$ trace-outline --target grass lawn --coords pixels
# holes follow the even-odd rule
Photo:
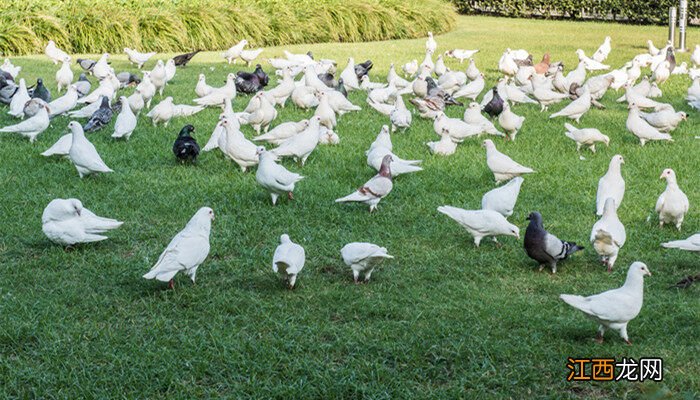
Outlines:
[[[677,75],[662,86],[662,100],[691,115],[673,134],[675,143],[650,143],[644,147],[625,129],[626,105],[614,101],[621,93],[608,93],[602,101],[608,109],[589,111],[578,126],[595,127],[611,137],[611,144],[579,161],[574,142],[564,136],[564,119],[551,119],[535,105],[516,105],[513,111],[527,118],[516,142],[495,141],[499,149],[538,172],[526,177],[512,221],[524,229],[529,211],[540,210],[547,228],[561,238],[585,244],[589,248],[561,264],[557,275],[538,271],[515,238],[502,238],[502,248],[487,240],[477,250],[467,232],[435,209],[442,204],[478,209],[482,194],[495,187],[480,140],[467,140],[452,157],[431,156],[425,142],[436,139],[431,122],[416,116],[410,131],[393,135],[394,152],[407,159],[423,159],[424,172],[397,177],[393,191],[371,216],[364,205],[333,203],[374,175],[363,154],[387,119],[367,106],[364,93],[351,92],[350,99],[364,109],[341,117],[339,124],[340,145],[318,147],[303,168],[288,160],[286,167],[307,177],[297,185],[294,201],[271,206],[268,194],[218,151],[203,154],[196,166],[177,165],[170,149],[180,127],[191,122],[202,147],[215,125],[219,111],[212,109],[155,129],[143,113],[130,142],[110,139],[111,127],[88,136],[114,173],[80,180],[70,161],[44,158],[40,154],[65,132],[69,119],[58,117],[33,145],[14,133],[0,137],[0,182],[3,192],[0,215],[0,397],[6,398],[536,398],[634,398],[665,395],[690,398],[700,395],[698,360],[700,324],[699,284],[685,291],[667,288],[683,276],[700,272],[698,254],[662,249],[658,244],[700,231],[699,119],[683,101],[690,79]],[[642,51],[647,38],[659,46],[666,41],[666,28],[460,16],[455,30],[437,38],[440,52],[453,47],[481,49],[475,59],[491,85],[499,76],[496,64],[504,48],[527,48],[537,60],[546,51],[573,68],[579,46],[590,55],[608,34],[614,46],[607,63],[616,68]],[[646,280],[644,308],[628,328],[633,347],[609,331],[602,346],[593,341],[597,325],[558,299],[560,293],[593,294],[623,284],[628,265],[637,259],[648,264],[653,276]],[[142,279],[165,247],[199,207],[209,205],[216,211],[209,257],[199,270],[197,285],[178,275],[174,292],[159,283]],[[623,154],[627,191],[619,213],[629,236],[612,274],[607,274],[587,240],[595,217],[595,189],[613,154]],[[107,241],[66,251],[48,241],[41,231],[41,214],[49,200],[76,197],[97,214],[126,221]],[[664,382],[567,382],[566,357],[663,357]],[[425,39],[407,41],[291,46],[287,49],[337,60],[343,69],[347,57],[373,60],[372,80],[382,80],[391,62],[401,65],[414,58],[422,60]],[[692,206],[680,233],[672,227],[660,229],[652,208],[666,184],[658,177],[664,168],[674,168]],[[197,74],[206,73],[209,84],[221,85],[227,73],[242,67],[225,65],[216,52],[198,55],[165,90],[178,103],[192,103]],[[340,256],[340,247],[351,241],[370,241],[386,247],[395,257],[375,271],[370,284],[356,286]],[[307,262],[294,291],[287,291],[270,266],[279,235],[286,232],[307,250]],[[43,56],[14,58],[28,83],[41,75],[55,94],[55,67]],[[276,122],[302,119],[313,114],[288,104]],[[120,54],[111,63],[119,71],[133,69]],[[700,43],[700,31],[695,27],[688,32],[688,44]],[[238,96],[233,107],[241,111],[250,97]],[[282,48],[268,48],[264,57],[281,55]],[[461,117],[465,109],[452,106],[447,114]],[[2,111],[0,126],[15,123]]]

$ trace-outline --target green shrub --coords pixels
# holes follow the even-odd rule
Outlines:
[[[511,17],[527,17],[534,16],[546,18],[561,18],[611,20],[643,24],[667,24],[669,7],[674,6],[678,7],[678,0],[532,0],[452,0],[460,13],[467,14],[477,14],[486,13]],[[690,0],[688,4],[688,21],[700,18],[700,2]]]
[[[68,52],[84,53],[121,52],[125,46],[135,48],[141,51],[176,52],[194,50],[223,50],[245,37],[252,46],[264,46],[335,41],[349,42],[421,37],[428,31],[439,33],[450,30],[455,21],[455,10],[450,2],[443,0],[199,0],[178,1],[156,0],[4,0],[0,6],[0,52],[6,55],[40,53],[49,39]]]

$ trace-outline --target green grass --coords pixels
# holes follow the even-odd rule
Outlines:
[[[307,177],[297,185],[294,201],[271,207],[268,194],[256,185],[253,173],[244,174],[219,152],[204,153],[196,166],[177,165],[170,149],[181,125],[193,123],[202,146],[216,123],[217,109],[174,121],[169,128],[154,128],[143,115],[129,143],[110,139],[110,128],[88,136],[115,174],[80,179],[71,163],[38,155],[65,132],[68,118],[57,118],[35,144],[10,133],[0,137],[0,180],[4,192],[0,217],[0,397],[13,398],[550,398],[638,398],[653,395],[692,398],[700,395],[700,377],[697,372],[699,315],[697,285],[687,290],[668,290],[668,286],[683,276],[698,272],[698,254],[661,249],[659,243],[700,232],[698,156],[698,116],[682,101],[690,79],[677,75],[663,86],[663,100],[691,115],[674,133],[675,143],[652,143],[642,148],[625,127],[626,109],[611,92],[602,100],[607,110],[590,110],[580,125],[596,127],[611,137],[611,145],[580,161],[573,142],[563,136],[563,119],[552,120],[535,105],[513,107],[527,119],[516,143],[497,141],[498,149],[538,171],[525,180],[512,222],[524,229],[529,211],[541,211],[547,228],[560,237],[586,244],[593,223],[596,184],[614,154],[624,154],[627,192],[619,213],[629,235],[613,274],[606,273],[590,247],[559,266],[558,274],[538,273],[515,238],[504,238],[500,249],[488,240],[477,250],[466,232],[435,209],[444,204],[476,209],[483,193],[495,187],[479,140],[468,140],[449,158],[431,156],[423,142],[436,139],[431,122],[415,117],[410,131],[393,135],[395,153],[408,159],[423,159],[425,171],[396,179],[394,190],[371,216],[363,205],[334,205],[333,200],[352,191],[376,172],[366,166],[364,152],[387,119],[365,106],[365,94],[353,92],[349,98],[364,109],[340,118],[340,146],[317,148],[302,169],[291,161],[284,164]],[[537,59],[546,50],[572,67],[578,46],[592,53],[607,34],[614,38],[610,62],[615,68],[641,51],[646,38],[661,44],[666,38],[664,28],[460,16],[455,31],[437,38],[441,52],[450,47],[481,48],[476,61],[491,83],[497,79],[496,63],[505,47],[529,49]],[[628,265],[637,259],[647,263],[654,275],[646,281],[644,309],[630,325],[631,348],[611,331],[604,345],[593,343],[596,325],[558,299],[560,293],[591,294],[621,285]],[[196,285],[179,275],[174,292],[141,277],[196,210],[206,204],[216,211],[209,258],[200,268]],[[66,251],[48,241],[41,232],[41,213],[49,200],[74,196],[98,214],[126,221],[107,241]],[[566,383],[566,358],[575,357],[664,357],[664,383]],[[389,63],[421,58],[424,39],[406,41],[289,46],[290,51],[306,51],[344,63],[347,56],[374,60],[373,81],[384,78]],[[368,285],[355,286],[338,250],[350,241],[369,241],[385,246],[396,257],[379,268]],[[692,205],[681,233],[671,228],[659,229],[653,207],[664,186],[659,174],[672,166]],[[307,249],[307,262],[294,291],[288,291],[272,272],[270,262],[280,234],[287,232]],[[197,75],[205,72],[210,83],[219,84],[231,69],[215,53],[199,55],[165,91],[179,103],[190,103]],[[29,81],[41,75],[53,87],[54,66],[40,56],[13,59]],[[288,105],[276,122],[298,119],[312,114]],[[130,69],[123,56],[113,57],[116,70]],[[700,42],[700,31],[689,30],[688,44]],[[240,95],[233,106],[242,110],[249,98]],[[451,107],[447,114],[461,117],[464,108]],[[269,48],[265,56],[281,55],[282,48]],[[13,122],[2,112],[0,126]]]

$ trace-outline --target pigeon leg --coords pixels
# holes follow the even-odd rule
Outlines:
[[[359,271],[353,270],[353,276],[354,282],[355,284],[359,284]]]
[[[595,339],[597,343],[602,344],[604,340],[605,327],[603,325],[599,325],[599,328]]]
[[[288,192],[288,199],[290,200],[294,200],[294,197],[292,192],[290,192],[292,191]]]
[[[174,281],[172,278],[169,282],[168,287],[170,289],[174,290]]]
[[[368,283],[370,279],[371,275],[373,271],[373,268],[366,272],[365,271],[364,282],[364,283]]]
[[[544,264],[540,264],[539,267],[538,271],[541,272],[544,268]]]

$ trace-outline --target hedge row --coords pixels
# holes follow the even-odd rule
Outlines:
[[[454,23],[456,14],[453,5],[443,0],[167,0],[0,0],[0,53],[7,55],[18,55],[42,52],[47,41],[51,39],[68,52],[83,53],[121,52],[124,46],[144,51],[173,52],[199,50],[223,50],[244,37],[254,46],[340,41],[347,42],[423,37],[428,30],[437,33],[449,31]]]
[[[669,7],[674,6],[678,7],[678,0],[452,0],[461,14],[481,14],[485,13],[511,17],[529,17],[587,19],[608,20],[642,24],[667,24]],[[688,0],[688,16],[689,22],[697,21],[700,16],[700,1]]]

